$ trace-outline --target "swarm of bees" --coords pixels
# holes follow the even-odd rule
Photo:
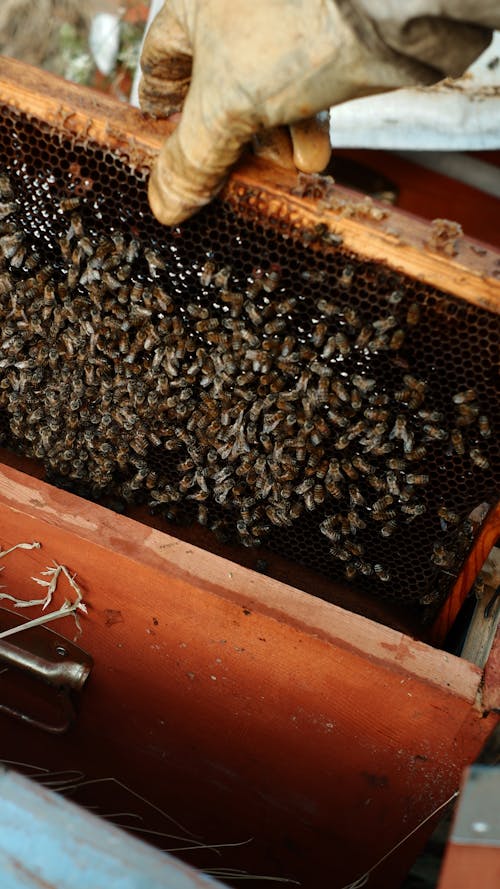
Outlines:
[[[253,547],[266,541],[274,528],[289,528],[311,513],[348,580],[368,576],[386,585],[391,579],[391,564],[380,564],[380,546],[398,530],[425,516],[428,510],[426,459],[437,452],[464,457],[474,471],[490,467],[481,443],[490,437],[490,425],[472,388],[455,393],[450,408],[454,423],[432,404],[428,382],[414,375],[400,351],[421,320],[418,302],[401,310],[401,292],[388,293],[386,314],[372,322],[348,304],[346,290],[356,271],[346,264],[336,294],[320,297],[310,331],[299,326],[301,294],[283,286],[280,267],[257,268],[242,284],[229,267],[207,257],[197,268],[198,289],[186,303],[169,284],[167,255],[124,232],[97,233],[85,220],[85,207],[76,196],[63,197],[58,208],[61,235],[51,257],[42,256],[22,227],[21,206],[7,173],[0,176],[0,408],[8,417],[8,435],[27,454],[40,459],[55,475],[85,486],[93,498],[111,491],[126,503],[142,501],[172,517],[188,504],[200,523],[220,532],[231,525],[242,544]],[[457,552],[438,545],[431,556],[436,566],[448,571],[457,564]],[[459,515],[442,503],[436,518],[442,529],[459,525]],[[391,389],[376,370],[380,360],[390,362],[395,382]]]

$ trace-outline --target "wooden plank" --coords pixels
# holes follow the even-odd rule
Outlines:
[[[329,886],[338,889],[362,874],[446,800],[458,784],[463,767],[476,757],[497,719],[484,713],[479,696],[482,671],[470,664],[217,557],[7,468],[0,474],[1,545],[39,538],[44,548],[21,553],[23,561],[8,562],[2,580],[20,595],[33,595],[29,579],[54,558],[76,571],[90,610],[80,642],[94,657],[95,667],[86,692],[76,733],[34,750],[32,736],[20,729],[2,732],[2,756],[39,762],[48,768],[78,768],[91,777],[113,775],[168,811],[208,842],[254,840],[247,846],[228,851],[230,866],[297,878],[306,889]],[[431,821],[370,876],[373,888],[396,889],[432,827]]]
[[[478,889],[497,889],[500,884],[500,849],[496,848],[473,847],[449,844],[446,851],[442,869],[439,880],[438,889]]]
[[[344,249],[444,290],[491,311],[500,313],[499,253],[480,242],[459,236],[454,245],[445,241],[443,250],[437,245],[430,224],[407,213],[381,205],[370,205],[356,193],[336,186],[326,194],[312,197],[301,197],[296,194],[297,178],[296,172],[246,154],[234,170],[221,196],[242,213],[247,213],[250,206],[263,220],[274,218],[292,228],[312,230],[320,224],[342,239]],[[92,90],[70,84],[57,77],[14,60],[3,58],[0,63],[0,102],[45,122],[59,134],[100,145],[124,158],[133,168],[148,171],[164,139],[173,131],[173,122],[145,120],[140,112]]]

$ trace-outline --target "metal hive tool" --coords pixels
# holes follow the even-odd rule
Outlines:
[[[0,92],[2,162],[0,172],[0,412],[3,445],[42,462],[50,479],[88,497],[124,507],[139,502],[179,523],[199,522],[227,540],[272,551],[334,579],[348,580],[369,596],[404,601],[428,620],[448,595],[474,538],[469,513],[482,502],[493,504],[498,486],[498,437],[495,378],[499,335],[499,256],[460,237],[459,228],[445,221],[427,226],[364,200],[353,201],[327,178],[298,176],[254,162],[231,180],[221,200],[173,231],[159,226],[148,209],[145,184],[147,169],[164,129],[152,122],[146,129],[136,112],[7,61]]]

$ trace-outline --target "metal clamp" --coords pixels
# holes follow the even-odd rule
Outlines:
[[[81,691],[89,675],[93,665],[92,657],[76,645],[44,625],[21,630],[14,636],[4,640],[0,639],[0,712],[50,733],[62,734],[70,728],[75,719],[73,695]],[[0,631],[23,625],[25,619],[0,607]],[[51,719],[32,711],[39,709],[40,703],[56,713]],[[32,707],[19,705],[19,698],[31,698]],[[13,703],[5,700],[7,691],[14,699]]]

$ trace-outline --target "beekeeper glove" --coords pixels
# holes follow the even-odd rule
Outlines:
[[[179,126],[163,144],[149,181],[149,199],[153,212],[163,224],[175,225],[209,202],[221,187],[229,170],[253,135],[290,123],[297,167],[309,172],[322,170],[330,155],[326,133],[318,140],[318,128],[309,121],[317,113],[343,101],[404,86],[434,83],[446,74],[457,75],[488,45],[492,33],[482,28],[445,20],[450,7],[472,6],[471,1],[410,0],[401,6],[408,12],[404,18],[394,0],[286,0],[167,0],[147,33],[141,60],[143,75],[138,92],[142,110],[161,118],[182,110]],[[436,20],[438,39],[434,40],[429,13],[445,16]],[[405,52],[405,30],[408,35],[409,52]]]

